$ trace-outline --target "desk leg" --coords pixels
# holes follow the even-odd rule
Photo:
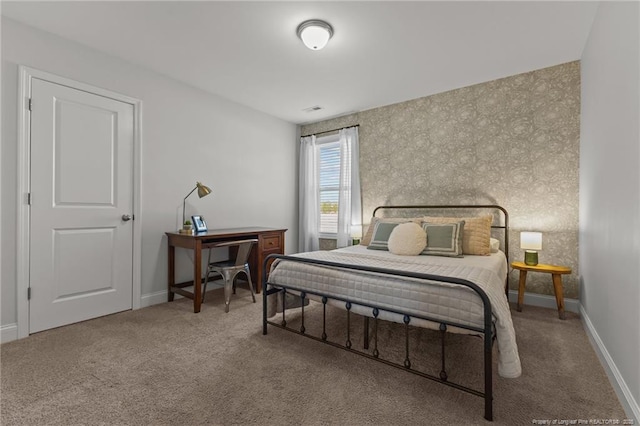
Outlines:
[[[527,271],[525,270],[520,270],[519,283],[518,293],[517,310],[519,312],[521,312],[523,303],[525,289],[526,283]]]
[[[171,288],[175,285],[175,246],[169,244],[168,249],[168,302],[174,301],[174,293]]]
[[[201,291],[202,287],[202,276],[201,278],[202,270],[201,258],[202,250],[202,243],[199,239],[195,241],[194,254],[194,272],[193,277],[194,309],[194,313],[199,313],[201,308],[202,299],[202,295]]]
[[[558,310],[560,320],[565,320],[564,302],[563,291],[562,278],[562,274],[552,274],[553,283],[554,287],[554,291]]]

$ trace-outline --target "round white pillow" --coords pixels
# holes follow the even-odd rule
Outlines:
[[[420,254],[426,246],[427,240],[426,232],[419,224],[412,222],[408,222],[396,226],[391,233],[388,239],[388,250],[393,254],[409,256],[415,256]]]

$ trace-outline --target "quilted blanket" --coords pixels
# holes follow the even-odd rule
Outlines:
[[[384,275],[368,272],[339,269],[290,261],[281,261],[273,263],[268,282],[314,291],[329,296],[342,297],[353,301],[371,304],[416,315],[422,315],[470,326],[483,327],[483,308],[481,299],[474,291],[466,287],[447,283]],[[495,261],[489,266],[483,266],[481,256],[468,256],[462,259],[442,258],[431,256],[394,256],[389,254],[341,251],[303,252],[294,256],[332,262],[460,278],[476,283],[487,295],[491,304],[499,351],[498,366],[499,375],[506,378],[515,378],[521,376],[521,367],[509,305],[504,293],[504,277],[496,270]],[[402,318],[386,313],[379,318],[399,322]],[[432,327],[434,323],[421,324],[412,320],[411,324]]]

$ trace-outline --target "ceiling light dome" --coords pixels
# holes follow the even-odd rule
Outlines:
[[[333,28],[327,22],[320,20],[307,20],[299,25],[297,29],[297,35],[310,50],[319,50],[324,48],[333,34]]]

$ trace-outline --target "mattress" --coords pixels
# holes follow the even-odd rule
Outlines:
[[[484,327],[484,317],[482,301],[474,291],[466,287],[453,284],[402,277],[392,277],[376,273],[332,268],[325,266],[283,260],[274,262],[269,277],[269,283],[314,291],[329,297],[338,297],[412,315],[418,315],[480,328]],[[462,258],[455,258],[432,256],[398,256],[386,251],[367,250],[365,246],[353,246],[337,250],[300,253],[293,256],[332,262],[459,278],[474,282],[486,293],[491,303],[499,354],[498,361],[498,372],[502,377],[513,378],[521,376],[521,367],[509,305],[504,293],[504,285],[508,269],[505,255],[500,251],[487,256],[466,256]],[[402,323],[402,315],[381,311],[379,318]],[[412,325],[434,328],[434,322],[411,319]],[[361,313],[354,306],[355,313]]]

